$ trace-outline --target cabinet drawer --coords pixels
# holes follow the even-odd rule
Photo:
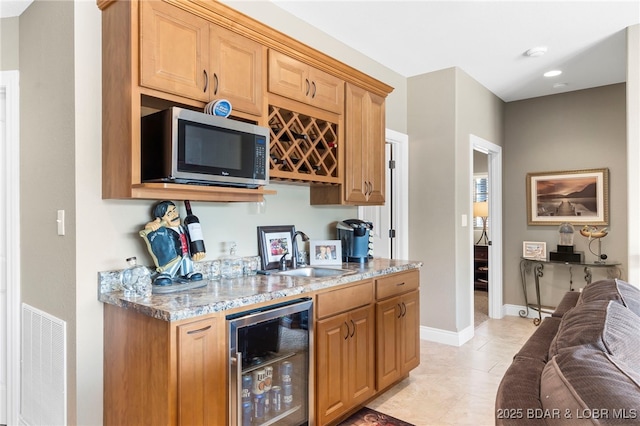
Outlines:
[[[416,269],[416,271],[405,272],[391,275],[389,276],[380,278],[376,280],[376,299],[383,299],[408,292],[419,288],[419,273]]]
[[[315,310],[318,318],[322,318],[351,310],[369,304],[373,302],[373,285],[372,281],[366,281],[346,288],[342,288],[317,295]]]

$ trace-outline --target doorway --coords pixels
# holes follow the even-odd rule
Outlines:
[[[488,314],[490,318],[500,319],[503,317],[502,300],[503,287],[502,278],[502,158],[501,147],[474,135],[470,135],[470,154],[472,159],[474,150],[487,155],[487,178],[488,208],[491,219],[487,254],[489,266],[488,273]],[[470,238],[471,244],[475,243],[473,231],[474,227],[469,227]],[[473,284],[469,285],[472,301],[473,299]],[[470,175],[473,176],[473,161],[471,161],[470,169]],[[472,319],[474,306],[470,304]],[[470,264],[474,264],[472,257]]]
[[[391,130],[386,128],[385,139],[385,163],[386,167],[385,200],[385,206],[359,206],[358,211],[358,219],[374,223],[373,236],[373,249],[374,257],[409,260],[408,245],[408,157],[408,135]]]
[[[2,184],[0,186],[0,250],[0,424],[18,424],[20,355],[19,323],[20,301],[20,265],[19,256],[20,252],[19,235],[20,223],[19,214],[19,88],[18,71],[0,71],[0,171]]]

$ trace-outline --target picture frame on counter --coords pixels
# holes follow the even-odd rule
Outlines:
[[[592,169],[548,172],[528,173],[526,179],[528,225],[558,225],[565,222],[598,225],[608,225],[609,219],[609,171],[606,167],[599,169]]]
[[[523,244],[523,250],[522,257],[526,259],[545,260],[547,256],[546,249],[546,242],[542,242],[524,241]]]
[[[340,240],[312,240],[309,242],[310,254],[310,265],[342,265],[342,249]]]
[[[282,225],[278,226],[261,226],[257,227],[258,239],[258,247],[260,256],[262,260],[262,270],[278,269],[280,260],[284,254],[288,253],[286,264],[289,268],[291,265],[293,236],[295,233],[295,226],[291,225]]]

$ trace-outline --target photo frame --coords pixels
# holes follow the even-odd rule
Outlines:
[[[527,174],[526,180],[528,225],[558,225],[565,222],[598,225],[608,225],[609,219],[609,172],[607,168],[535,173]]]
[[[291,225],[285,225],[281,226],[263,226],[257,227],[259,252],[261,257],[261,268],[264,270],[279,269],[279,261],[285,253],[289,253],[290,257],[286,262],[288,267],[291,267],[291,259],[293,255],[292,248],[293,235],[295,234],[295,226]]]
[[[546,248],[546,242],[542,242],[524,241],[523,244],[523,250],[522,257],[526,259],[546,260],[547,255]]]
[[[309,243],[310,251],[309,256],[311,265],[342,265],[342,248],[340,240],[311,240]]]

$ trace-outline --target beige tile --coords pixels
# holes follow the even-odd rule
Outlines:
[[[366,405],[371,408],[419,426],[440,426],[457,425],[489,426],[494,424],[494,409],[496,392],[503,375],[515,354],[536,328],[530,319],[510,316],[500,320],[490,319],[476,327],[473,339],[460,347],[456,347],[421,340],[421,365],[411,372],[409,377]]]

